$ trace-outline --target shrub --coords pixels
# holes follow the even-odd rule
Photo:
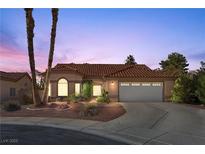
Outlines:
[[[87,116],[94,116],[98,114],[98,111],[97,104],[88,104],[86,105],[85,106],[84,111],[84,115]]]
[[[101,103],[105,102],[105,98],[101,96],[98,96],[96,99],[97,102]]]
[[[90,81],[85,81],[83,84],[82,92],[82,96],[86,99],[89,99],[91,97],[92,91],[92,82]]]
[[[199,75],[198,79],[197,82],[198,80],[197,84],[197,88],[196,93],[201,103],[205,104],[205,74],[201,74],[203,75]]]
[[[73,103],[77,103],[79,101],[80,97],[81,96],[75,96],[75,94],[73,94],[69,96],[68,99],[69,101]]]
[[[64,97],[58,96],[60,97],[57,97],[55,101],[59,102],[63,102],[65,98],[65,97]],[[66,99],[67,99],[68,98],[66,98]]]
[[[33,104],[33,102],[32,98],[27,95],[23,95],[22,98],[21,102],[19,102],[23,105]]]
[[[16,111],[21,109],[21,106],[17,101],[11,100],[10,101],[4,102],[3,107],[4,110],[9,111]]]
[[[98,96],[96,99],[97,102],[102,103],[109,103],[110,101],[109,96],[107,91],[103,90],[102,95],[103,96]]]
[[[190,103],[195,104],[201,104],[199,99],[197,95],[195,94],[197,93],[193,93],[192,95],[191,93],[189,97]]]
[[[172,98],[171,98],[173,102],[182,103],[190,103],[191,99],[189,98],[194,98],[195,96],[195,87],[196,87],[194,83],[194,81],[189,75],[183,74],[185,75],[181,75],[175,82],[174,88],[172,94]]]

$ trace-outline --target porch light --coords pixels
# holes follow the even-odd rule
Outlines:
[[[111,83],[112,87],[114,84],[113,80]]]

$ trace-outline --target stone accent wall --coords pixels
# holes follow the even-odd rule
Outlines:
[[[172,90],[173,90],[174,85],[174,81],[164,81],[164,101],[171,101]]]

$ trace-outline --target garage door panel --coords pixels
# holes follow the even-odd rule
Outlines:
[[[130,86],[133,84],[131,83],[130,82],[129,86],[121,86],[120,84],[119,91],[119,97],[120,101],[126,101],[133,102],[131,101],[145,102],[162,101],[163,99],[163,88],[162,84],[159,86],[142,86],[142,84],[139,85],[141,86]]]

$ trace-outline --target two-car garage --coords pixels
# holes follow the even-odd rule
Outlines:
[[[156,101],[154,102],[159,102],[163,101],[163,82],[119,82],[119,100],[125,102],[151,102]]]

